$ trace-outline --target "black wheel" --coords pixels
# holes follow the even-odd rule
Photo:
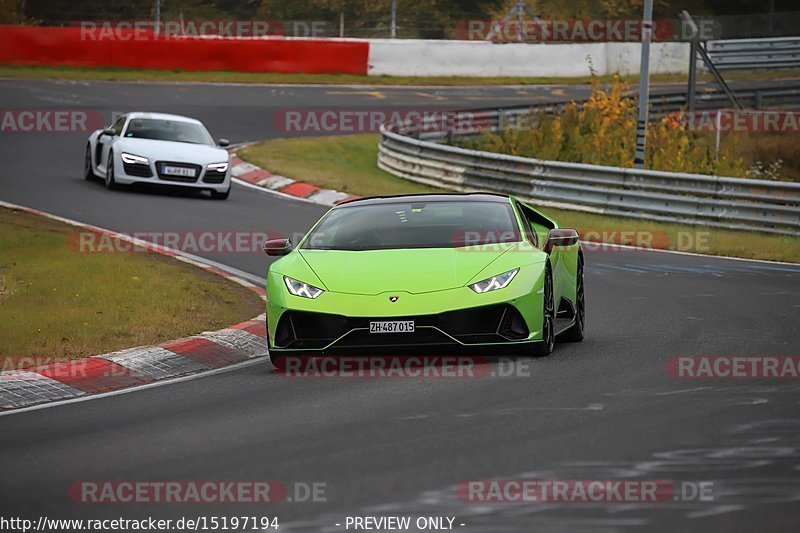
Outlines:
[[[583,257],[579,254],[576,275],[576,279],[575,324],[559,336],[559,340],[563,340],[567,342],[580,342],[584,340],[585,322],[585,302]]]
[[[90,144],[87,144],[86,149],[84,165],[84,178],[89,181],[95,180],[97,177],[93,170],[92,161],[92,153]]]
[[[210,191],[211,197],[212,199],[223,200],[227,199],[229,197],[230,191],[230,186],[226,191],[222,192],[218,192],[213,190]]]
[[[110,190],[114,190],[118,188],[118,186],[114,178],[114,170],[113,153],[109,152],[107,165],[105,182],[106,188]]]
[[[535,345],[534,354],[538,356],[548,356],[553,350],[555,339],[555,318],[556,314],[554,300],[552,275],[549,263],[548,262],[545,272],[545,279],[543,295],[543,311],[542,334],[542,341]]]

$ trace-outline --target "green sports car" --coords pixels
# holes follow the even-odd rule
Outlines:
[[[273,239],[263,244],[266,254],[281,257],[270,266],[267,278],[268,347],[273,363],[287,355],[388,355],[446,353],[546,355],[552,351],[556,335],[567,341],[582,341],[584,334],[585,313],[583,271],[584,259],[576,230],[558,228],[557,223],[514,197],[474,192],[470,194],[432,194],[366,198],[348,201],[330,209],[295,246],[289,239]]]

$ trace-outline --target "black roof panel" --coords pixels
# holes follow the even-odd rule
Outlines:
[[[398,203],[402,203],[411,201],[428,202],[461,201],[490,202],[497,202],[501,203],[509,201],[510,196],[490,193],[430,193],[426,194],[418,194],[370,197],[355,199],[340,203],[337,207],[346,207]]]

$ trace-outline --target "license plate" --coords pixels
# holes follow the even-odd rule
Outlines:
[[[370,323],[370,333],[413,333],[415,329],[415,321],[374,321]]]
[[[195,177],[195,169],[191,168],[182,167],[166,166],[166,165],[162,167],[162,174],[167,175],[179,176],[186,177]]]

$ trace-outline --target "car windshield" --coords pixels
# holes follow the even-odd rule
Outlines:
[[[369,250],[415,248],[450,248],[504,242],[520,242],[520,233],[510,204],[501,202],[457,201],[430,201],[426,202],[400,202],[347,207],[331,210],[311,232],[303,245],[303,249],[330,250]]]
[[[213,144],[213,141],[203,126],[193,123],[182,121],[163,119],[136,118],[131,120],[124,135],[127,138],[136,138],[180,142],[198,144]]]

